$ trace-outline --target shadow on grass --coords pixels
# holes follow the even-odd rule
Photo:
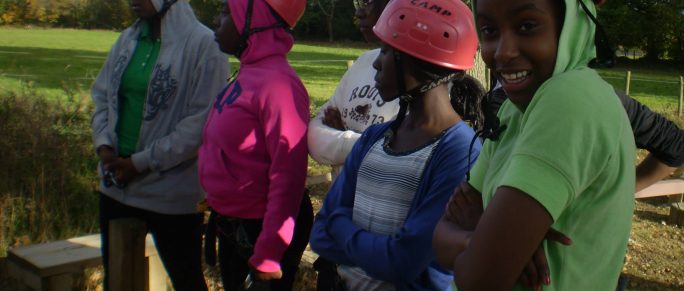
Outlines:
[[[656,223],[661,223],[662,221],[666,221],[668,220],[668,216],[663,214],[656,213],[651,211],[643,210],[635,210],[634,213],[637,216],[642,220],[647,220]]]
[[[16,47],[0,46],[0,77],[25,82],[31,82],[34,88],[55,89],[62,89],[66,87],[70,89],[82,89],[87,90],[95,79],[107,57],[107,53],[82,50],[73,50],[27,47]],[[343,54],[339,54],[323,52],[295,52],[290,53],[289,58],[292,62],[293,67],[302,79],[328,82],[336,84],[347,69],[346,61],[355,59]]]
[[[628,274],[624,274],[622,275],[628,279],[627,286],[627,290],[674,290],[683,290],[684,286],[678,286],[665,283],[664,282],[654,281],[639,277]]]
[[[70,50],[27,47],[12,47],[0,46],[0,77],[24,81],[31,81],[36,88],[57,89],[66,87],[73,88],[88,88],[97,75],[105,60],[107,54],[105,53],[82,50]]]
[[[324,60],[327,61],[334,60],[338,60],[342,62],[346,62],[348,60],[355,60],[358,56],[351,57],[346,54],[339,54],[322,52],[300,51],[291,51],[288,55],[288,59],[292,61],[301,61],[305,60],[310,61],[320,61]],[[326,47],[321,47],[321,49],[326,49]]]

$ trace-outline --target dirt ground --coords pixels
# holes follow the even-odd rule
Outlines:
[[[627,290],[684,290],[684,229],[667,223],[670,206],[665,197],[636,201],[631,236],[623,274],[628,279]],[[84,275],[77,283],[77,290],[100,291],[102,278],[101,269],[86,270]],[[303,264],[294,290],[315,290],[315,284],[316,274],[307,264]],[[209,290],[216,291],[223,290],[217,267],[205,269]],[[316,210],[320,208],[328,183],[311,186],[312,202]],[[15,281],[7,278],[3,265],[2,258],[0,258],[0,290],[21,290]]]

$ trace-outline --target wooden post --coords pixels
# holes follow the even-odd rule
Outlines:
[[[682,113],[682,108],[684,96],[684,76],[680,76],[680,88],[678,104],[678,116],[681,117]]]
[[[668,197],[668,201],[670,204],[675,203],[679,203],[684,202],[684,194],[676,194],[674,195],[669,195]]]
[[[354,62],[353,60],[348,60],[347,63],[347,67],[348,69],[351,68]]]
[[[145,256],[145,245],[146,227],[145,223],[137,219],[129,218],[124,219],[118,219],[110,221],[109,232],[109,290],[114,291],[143,291],[147,290],[147,275]]]
[[[630,90],[631,76],[631,71],[627,71],[626,78],[625,92],[628,96],[630,94]]]
[[[165,269],[158,255],[152,255],[147,258],[147,264],[149,272],[148,278],[149,280],[148,289],[146,290],[153,291],[167,291],[167,274]]]
[[[73,290],[74,274],[70,273],[65,273],[67,274],[63,274],[46,278],[45,277],[42,281],[43,290],[56,290],[54,291],[63,290]]]
[[[672,203],[670,209],[670,213],[668,219],[668,224],[673,225],[677,225],[681,227],[684,227],[684,203]]]

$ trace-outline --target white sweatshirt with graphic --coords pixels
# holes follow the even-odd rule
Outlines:
[[[386,122],[395,118],[399,109],[398,99],[388,103],[383,101],[376,88],[374,79],[376,72],[372,65],[381,49],[373,49],[362,54],[345,73],[332,96],[320,109],[316,117],[310,121],[308,132],[308,146],[311,157],[320,163],[333,166],[333,175],[337,173],[351,150],[354,144],[364,130],[371,125]],[[322,123],[324,112],[327,107],[333,107],[339,110],[345,127],[343,131],[328,126]]]

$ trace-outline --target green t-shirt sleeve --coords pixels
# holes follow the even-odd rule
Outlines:
[[[533,100],[525,111],[515,149],[510,153],[511,159],[509,167],[501,179],[501,185],[512,187],[525,192],[543,205],[555,221],[561,216],[565,208],[594,182],[604,168],[614,152],[620,139],[615,139],[615,132],[622,132],[624,110],[619,108],[619,102],[612,94],[612,89],[598,82],[592,82],[591,72],[576,72],[554,77],[539,88]]]

